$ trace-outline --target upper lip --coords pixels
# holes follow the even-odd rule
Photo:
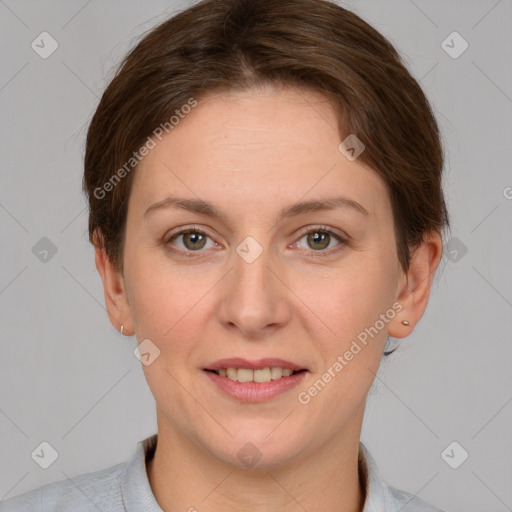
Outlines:
[[[227,358],[225,359],[218,360],[208,365],[204,370],[216,370],[230,368],[260,369],[270,367],[277,367],[299,371],[307,368],[305,368],[293,362],[278,358],[266,358],[250,361],[243,358]]]

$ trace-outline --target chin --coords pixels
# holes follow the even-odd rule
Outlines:
[[[233,437],[227,435],[223,437],[222,441],[210,439],[205,445],[213,456],[227,464],[236,466],[241,469],[254,470],[269,470],[289,463],[302,452],[300,441],[288,431],[283,430],[278,433],[277,429],[269,435],[276,427],[276,423],[272,421],[272,427],[262,429],[261,424],[255,429],[250,428],[244,429],[239,425]],[[248,432],[243,436],[242,431]]]

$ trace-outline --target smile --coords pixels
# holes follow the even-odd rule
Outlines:
[[[229,367],[231,368],[222,368],[218,370],[212,370],[222,377],[226,377],[234,381],[243,382],[253,382],[264,383],[280,379],[284,377],[288,377],[298,372],[288,368],[274,367],[268,367],[259,369],[237,368]]]
[[[299,384],[305,377],[308,372],[304,370],[295,371],[290,369],[284,369],[277,367],[253,370],[242,368],[229,368],[216,370],[204,370],[204,373],[221,393],[229,396],[237,401],[247,403],[257,403],[266,401],[290,390]],[[271,377],[273,372],[275,378]],[[226,375],[222,375],[225,371]]]

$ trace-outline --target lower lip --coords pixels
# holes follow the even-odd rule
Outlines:
[[[214,372],[204,370],[208,377],[223,391],[239,401],[249,403],[263,402],[268,400],[297,386],[305,377],[308,371],[302,371],[295,374],[265,383],[247,382],[240,382],[232,380],[226,377],[223,377]]]

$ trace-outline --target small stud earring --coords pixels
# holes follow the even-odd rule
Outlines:
[[[123,334],[124,326],[122,323],[120,330],[121,334]]]
[[[401,323],[406,326],[410,325],[410,322],[406,320],[402,320],[402,321]]]

